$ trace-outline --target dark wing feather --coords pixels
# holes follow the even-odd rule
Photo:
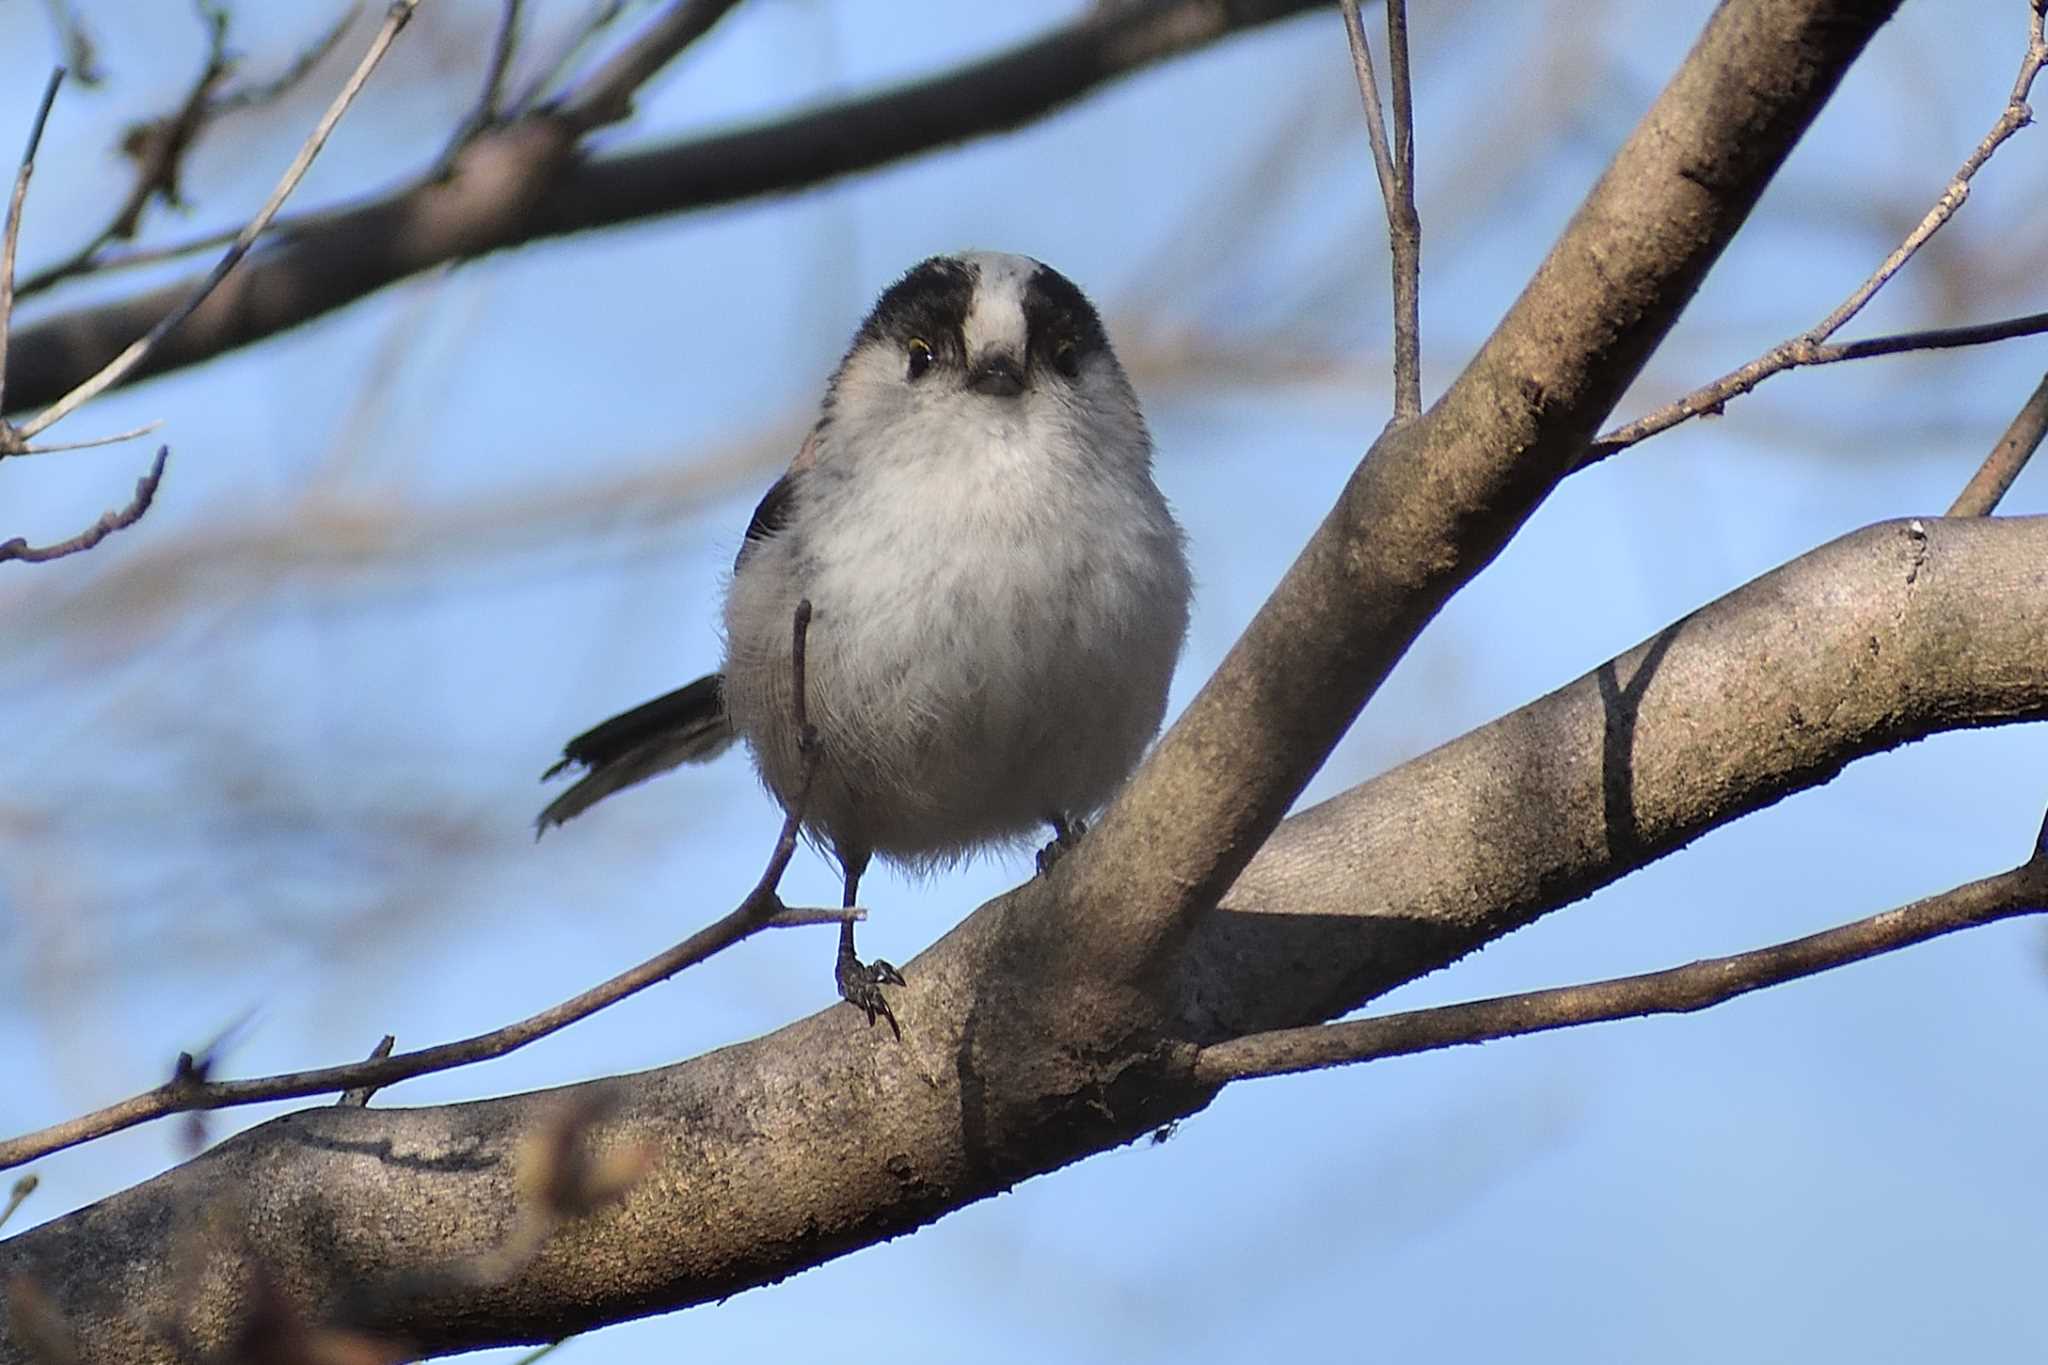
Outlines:
[[[754,544],[768,540],[784,528],[793,510],[795,487],[792,476],[785,474],[771,486],[754,511],[735,561],[735,572],[744,562]]]
[[[723,705],[721,674],[712,674],[610,719],[575,737],[565,746],[562,758],[544,774],[543,781],[577,765],[588,770],[578,781],[546,807],[537,820],[536,835],[562,823],[612,793],[685,763],[708,761],[730,745],[735,737]]]

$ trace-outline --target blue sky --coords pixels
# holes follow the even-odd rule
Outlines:
[[[259,1013],[226,1065],[244,1075],[351,1059],[388,1030],[407,1048],[482,1030],[575,993],[719,914],[754,880],[778,821],[741,758],[674,775],[532,845],[538,775],[568,733],[712,666],[720,573],[873,293],[921,255],[972,245],[1025,251],[1060,266],[1101,302],[1146,401],[1200,586],[1176,710],[1230,644],[1324,510],[1388,411],[1385,246],[1341,29],[1333,11],[1269,29],[1117,86],[1032,129],[803,194],[510,252],[398,287],[269,344],[105,399],[58,430],[76,437],[161,417],[174,455],[158,508],[88,557],[0,576],[12,648],[0,657],[0,1054],[12,1060],[0,1128],[21,1132],[146,1087],[246,1006]],[[2048,1346],[2037,1290],[2048,1216],[2037,1173],[2048,1107],[2035,1040],[2048,1022],[2048,956],[2038,924],[1987,928],[1686,1018],[1612,1025],[1234,1088],[1166,1143],[1113,1152],[762,1292],[572,1343],[561,1361],[822,1353],[856,1326],[894,1360],[1247,1358],[2035,1358]],[[1872,519],[1942,511],[2040,376],[2035,341],[1799,374],[1572,480],[1415,647],[1309,791],[1327,796],[1568,680],[1760,572]],[[2048,741],[2035,725],[1939,738],[1865,762],[1387,999],[1396,1008],[1644,970],[1811,932],[2016,863],[2041,820]],[[1697,31],[1707,4],[1421,6],[1416,18],[1426,396],[1471,354]],[[1740,362],[1826,313],[1924,210],[2002,105],[2024,38],[2018,5],[1966,26],[1923,4],[1883,33],[1618,415],[1632,415]],[[927,71],[1035,30],[1069,9],[754,0],[689,54],[602,143],[630,146]],[[437,1103],[659,1066],[828,1004],[830,931],[772,934],[507,1060],[394,1088],[379,1103]],[[186,10],[88,1],[111,83],[62,96],[32,192],[23,261],[40,265],[90,232],[124,184],[109,147],[123,119],[169,104],[200,56]],[[1851,330],[1854,335],[2039,310],[2039,131],[1994,159],[1964,213]],[[388,184],[427,158],[468,101],[494,5],[432,0],[303,189],[303,208]],[[236,218],[258,199],[342,73],[331,64],[273,120],[230,124],[192,163],[189,215],[152,219],[163,241]],[[126,496],[146,452],[124,448],[0,466],[1,535],[63,536]],[[919,882],[873,875],[863,948],[901,962],[1030,867],[1011,858]],[[176,1161],[180,1130],[164,1123],[49,1159],[22,1219],[55,1217]],[[260,74],[327,22],[325,5],[244,6],[234,34]],[[31,73],[49,50],[38,6],[0,10],[0,43]],[[0,131],[26,128],[40,79],[0,89]],[[829,901],[832,870],[799,854],[788,897]],[[2003,510],[2048,512],[2048,475],[2032,470]],[[275,1109],[218,1118],[214,1139]],[[580,8],[535,0],[543,24]]]

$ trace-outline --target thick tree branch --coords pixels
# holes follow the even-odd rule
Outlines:
[[[1443,397],[1421,418],[1383,433],[1274,594],[1089,838],[1055,870],[1061,931],[1087,969],[1131,980],[1147,971],[1231,885],[1376,688],[1449,596],[1486,566],[1575,463],[1592,433],[1670,327],[1862,46],[1892,12],[1890,0],[1735,0],[1718,8],[1693,51],[1618,154],[1506,318]]]
[[[2022,915],[2048,913],[2048,858],[2037,857],[2017,869],[1829,930],[1768,947],[1638,975],[1350,1021],[1255,1034],[1203,1049],[1194,1067],[1197,1080],[1212,1084],[1302,1072],[1606,1021],[1702,1010],[1746,994],[1922,943],[1936,937]]]
[[[288,237],[274,237],[129,378],[181,368],[294,327],[414,274],[523,243],[810,186],[928,150],[1019,127],[1124,75],[1316,6],[1314,0],[1150,0],[1090,9],[1082,19],[1023,46],[931,79],[826,106],[750,129],[698,138],[592,162],[575,157],[573,128],[542,113],[489,131],[475,138],[451,170],[381,198],[305,222]],[[18,407],[51,402],[148,330],[192,292],[190,281],[44,319],[21,332],[8,375],[8,401]]]
[[[913,964],[897,1001],[905,1044],[876,1048],[857,1012],[835,1007],[769,1036],[650,1073],[552,1092],[429,1109],[313,1108],[266,1124],[153,1181],[0,1244],[0,1279],[29,1274],[103,1359],[163,1360],[138,1324],[151,1313],[183,1313],[201,1342],[230,1332],[252,1261],[268,1264],[304,1312],[441,1350],[552,1338],[622,1316],[718,1298],[889,1236],[1201,1107],[1214,1091],[1196,1072],[1198,1049],[1249,1032],[1318,1023],[1632,870],[1712,828],[1831,776],[1853,758],[1946,728],[2048,716],[2048,679],[2036,665],[2048,627],[2048,518],[1883,523],[1815,551],[1705,608],[1560,691],[1286,822],[1219,910],[1203,918],[1166,989],[1182,998],[1181,1042],[1140,1035],[1078,1049],[1063,1029],[1076,1012],[1116,1005],[1114,986],[1070,979],[1067,957],[1024,892],[984,907]],[[456,1297],[398,1293],[511,1240],[522,1223],[514,1154],[570,1100],[612,1103],[590,1140],[599,1151],[647,1143],[653,1164],[616,1211],[562,1229],[515,1278]],[[161,1273],[179,1211],[215,1207],[236,1190],[249,1253],[216,1266],[218,1289],[177,1302]],[[0,1362],[22,1358],[0,1329]]]

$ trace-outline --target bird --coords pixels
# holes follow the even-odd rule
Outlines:
[[[1153,476],[1153,444],[1137,398],[1095,307],[1067,276],[1029,256],[976,250],[924,259],[881,292],[827,383],[816,421],[788,470],[765,492],[746,529],[724,595],[722,668],[573,737],[544,777],[581,772],[538,816],[537,835],[620,790],[682,764],[707,761],[743,741],[768,792],[839,866],[847,909],[873,857],[925,874],[985,849],[1023,846],[1042,825],[1053,837],[1038,857],[1041,872],[1075,843],[1133,770],[1158,730],[1188,626],[1192,589],[1183,533]],[[902,1036],[882,988],[906,983],[890,962],[857,958],[852,917],[842,918],[835,981],[840,997]],[[808,604],[803,679],[808,735],[799,734],[792,665],[798,604]]]

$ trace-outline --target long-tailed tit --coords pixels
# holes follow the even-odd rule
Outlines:
[[[796,799],[802,769],[792,692],[792,622],[799,600],[809,600],[805,700],[819,747],[802,827],[840,863],[847,907],[872,856],[924,870],[1051,825],[1056,856],[1125,780],[1158,727],[1188,621],[1190,582],[1181,533],[1151,475],[1151,442],[1136,398],[1090,301],[1060,272],[1022,255],[974,253],[924,260],[882,294],[829,382],[817,423],[790,468],[759,503],[738,554],[724,605],[724,668],[575,737],[549,775],[574,765],[588,770],[540,814],[539,828],[561,823],[617,790],[745,739],[765,786],[787,810]],[[857,960],[850,919],[842,927],[836,984],[867,1016],[894,1019],[880,988],[903,980],[889,963]]]

